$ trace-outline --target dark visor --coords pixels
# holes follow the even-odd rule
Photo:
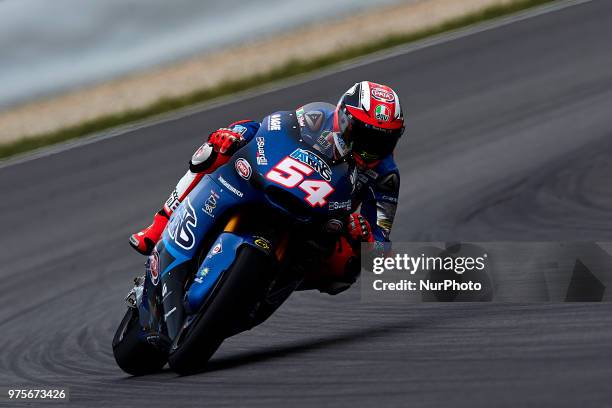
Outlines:
[[[399,139],[400,131],[390,133],[377,129],[371,127],[358,121],[354,121],[352,125],[351,136],[353,143],[353,151],[359,154],[365,158],[375,160],[380,159],[392,153]]]

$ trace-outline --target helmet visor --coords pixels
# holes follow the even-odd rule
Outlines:
[[[353,121],[351,131],[351,138],[353,142],[353,151],[361,156],[364,160],[369,161],[379,160],[387,156],[392,153],[399,139],[401,132],[396,131],[390,132],[374,128],[359,121]]]

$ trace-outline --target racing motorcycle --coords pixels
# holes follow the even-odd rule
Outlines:
[[[145,275],[135,279],[135,285],[126,299],[128,309],[115,334],[112,345],[116,362],[128,374],[141,375],[160,370],[167,363],[176,373],[187,374],[201,369],[225,339],[262,323],[304,282],[308,272],[321,267],[323,260],[331,255],[346,227],[344,223],[351,211],[351,195],[355,187],[356,169],[347,158],[349,151],[339,132],[305,126],[304,115],[310,113],[323,115],[334,107],[328,104],[313,103],[295,112],[278,112],[267,117],[252,141],[238,150],[229,162],[204,178],[173,213],[160,240],[146,263]],[[346,122],[345,118],[334,117],[340,127]]]

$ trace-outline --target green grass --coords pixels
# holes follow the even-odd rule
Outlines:
[[[477,23],[517,12],[525,9],[551,2],[555,0],[519,0],[510,4],[490,7],[478,12],[454,19],[437,26],[408,34],[390,36],[378,41],[345,49],[339,52],[307,60],[293,60],[264,74],[254,75],[243,79],[226,82],[216,87],[195,91],[190,94],[176,98],[162,99],[151,105],[140,109],[136,109],[91,120],[78,125],[0,145],[0,159],[52,144],[80,137],[134,121],[241,91],[278,80],[313,71],[348,60],[392,47],[416,41],[431,36]]]

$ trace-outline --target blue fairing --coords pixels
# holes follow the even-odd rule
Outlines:
[[[164,256],[159,263],[162,278],[199,254],[202,241],[219,220],[227,220],[227,216],[239,210],[240,206],[263,204],[289,215],[298,221],[307,222],[317,219],[340,218],[350,209],[351,192],[355,189],[347,162],[333,162],[302,140],[299,127],[294,112],[278,112],[264,119],[252,140],[235,154],[229,162],[211,174],[205,176],[171,216],[160,245],[171,256]],[[195,278],[187,293],[188,310],[196,312],[223,272],[230,267],[240,246],[245,245],[257,246],[253,243],[253,237],[224,233],[218,236],[198,270]],[[304,171],[303,179],[310,184],[283,185],[270,176],[272,169],[289,157],[288,161]],[[318,193],[320,184],[325,186],[326,195],[317,201],[311,197]],[[276,168],[275,172],[283,177],[289,176]]]
[[[222,232],[219,236],[211,248],[208,254],[200,266],[192,284],[189,289],[186,296],[188,308],[190,312],[194,312],[198,310],[217,281],[221,276],[233,263],[236,257],[238,250],[241,246],[246,245],[261,249],[255,243],[256,237],[226,232]]]

